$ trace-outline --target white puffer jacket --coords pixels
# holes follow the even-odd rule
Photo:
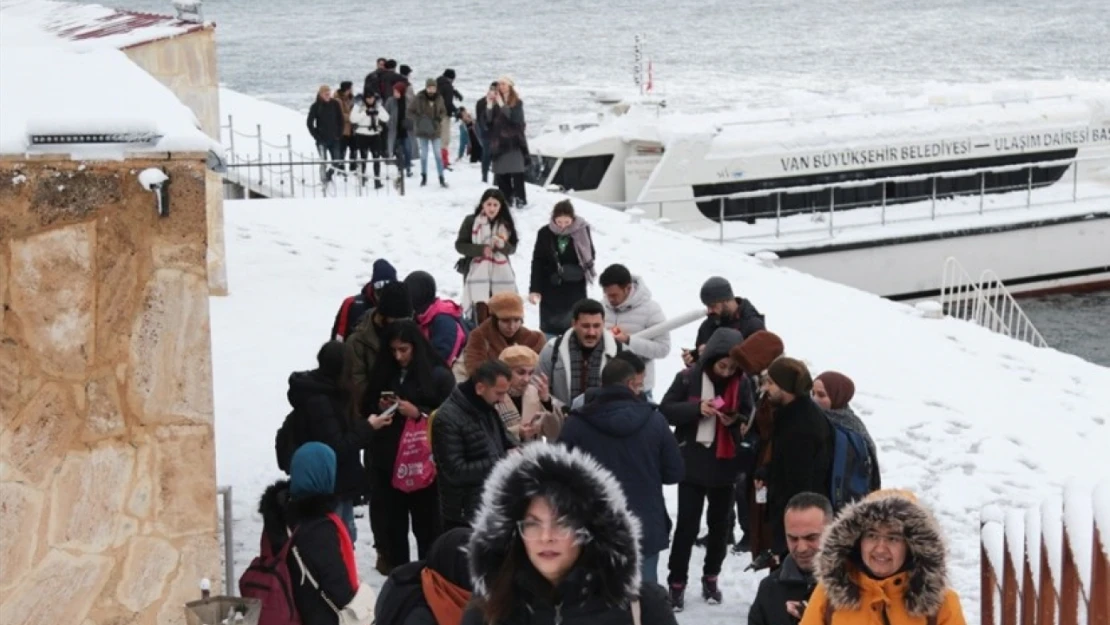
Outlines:
[[[377,112],[376,116],[371,116],[365,103],[361,103],[353,108],[349,116],[349,120],[353,127],[355,134],[365,136],[376,136],[380,135],[387,130],[387,123],[390,118],[388,113],[376,100],[374,107]]]
[[[605,325],[608,330],[618,325],[626,334],[631,335],[666,321],[666,317],[660,304],[653,299],[652,294],[640,276],[632,276],[633,290],[625,302],[614,308],[606,299],[602,299],[605,310]],[[646,361],[645,389],[650,390],[654,388],[655,379],[654,360],[667,357],[671,349],[670,332],[657,337],[648,339],[633,336],[626,348]]]

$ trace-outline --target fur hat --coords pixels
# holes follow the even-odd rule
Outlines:
[[[905,609],[911,617],[925,617],[936,614],[944,603],[948,589],[946,562],[946,546],[937,521],[927,509],[918,503],[912,493],[895,490],[882,490],[844,508],[824,533],[816,562],[816,577],[825,586],[829,602],[834,610],[856,610],[860,608],[861,598],[860,588],[853,576],[864,574],[858,570],[857,557],[860,539],[866,531],[885,524],[900,526],[907,545],[908,579],[902,599]]]
[[[773,333],[765,330],[760,330],[747,337],[741,344],[734,347],[730,350],[730,356],[748,376],[756,376],[766,369],[776,359],[784,354],[784,345],[780,337]]]
[[[780,357],[772,362],[767,369],[769,378],[784,391],[795,396],[808,395],[812,388],[812,377],[806,365],[799,360],[787,357]]]
[[[854,382],[847,376],[841,373],[834,371],[826,371],[816,377],[815,381],[819,380],[823,383],[826,393],[830,400],[832,409],[837,410],[845,408],[854,396],[855,389]]]
[[[408,289],[404,282],[389,282],[377,293],[378,304],[374,311],[383,317],[391,319],[407,319],[413,317],[414,312]]]
[[[487,304],[490,314],[499,319],[519,318],[523,318],[524,314],[524,307],[523,300],[520,295],[512,292],[504,292],[493,295],[487,302]]]
[[[533,367],[538,363],[539,355],[531,348],[521,345],[514,345],[506,348],[500,353],[498,359],[511,367]]]
[[[700,291],[700,298],[703,304],[707,306],[714,304],[731,300],[735,298],[731,285],[727,279],[719,276],[714,276],[706,280]]]
[[[485,482],[481,505],[475,518],[469,548],[471,576],[476,594],[484,595],[500,572],[512,549],[521,549],[517,526],[534,498],[542,497],[548,500],[558,515],[564,517],[579,530],[581,539],[580,564],[594,577],[591,592],[612,606],[625,605],[639,597],[641,580],[640,569],[641,523],[630,511],[624,493],[617,479],[591,456],[577,449],[569,450],[561,445],[526,445],[522,452],[509,455],[497,464]]]

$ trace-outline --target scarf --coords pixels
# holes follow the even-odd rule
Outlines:
[[[431,568],[425,567],[421,574],[421,585],[424,597],[435,618],[437,625],[456,625],[461,622],[466,607],[471,598],[471,593],[453,584]]]
[[[573,244],[581,266],[589,282],[596,277],[594,266],[594,261],[592,241],[588,223],[580,217],[576,217],[571,225],[564,229],[556,225],[553,218],[548,226],[551,232],[557,236],[569,236]]]
[[[703,416],[699,419],[696,437],[696,442],[708,448],[716,441],[715,455],[717,459],[730,459],[735,457],[736,453],[735,443],[727,427],[719,419]],[[725,404],[718,410],[726,414],[737,412],[739,408],[740,376],[733,376],[729,381],[721,397]],[[702,401],[715,399],[716,395],[715,387],[709,375],[702,372],[702,386],[700,398]]]
[[[339,541],[340,553],[346,568],[349,582],[353,590],[357,592],[360,586],[354,552],[353,544],[348,532],[345,522],[335,513],[328,513],[328,517],[336,527]]]
[[[504,292],[517,292],[516,275],[507,256],[492,243],[497,239],[507,243],[511,233],[504,223],[492,223],[485,215],[480,213],[474,219],[471,235],[471,242],[477,245],[490,245],[494,251],[491,258],[479,256],[472,259],[464,284],[464,305],[468,307],[476,303],[486,302],[494,295]]]
[[[572,330],[569,338],[566,342],[568,349],[568,385],[570,392],[568,399],[568,403],[590,388],[598,388],[602,385],[600,380],[605,348],[604,339],[597,344],[589,354],[588,360],[584,358],[583,351],[578,342],[577,336]]]
[[[519,428],[522,420],[522,416],[511,394],[507,394],[505,398],[497,404],[495,406],[505,426],[510,432],[514,432],[513,428]]]

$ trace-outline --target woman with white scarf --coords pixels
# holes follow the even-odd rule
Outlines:
[[[517,293],[516,277],[509,258],[515,251],[519,240],[514,221],[505,196],[496,188],[485,191],[474,213],[463,220],[455,244],[456,250],[464,257],[457,263],[457,268],[464,277],[463,309],[470,310],[476,323],[482,323],[489,315],[487,302],[494,295],[505,292]]]

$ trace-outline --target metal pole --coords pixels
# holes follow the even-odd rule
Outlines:
[[[1033,178],[1033,167],[1030,166],[1027,181],[1027,199],[1026,206],[1028,209],[1031,205],[1031,198]]]
[[[979,209],[980,216],[983,213],[984,209],[985,183],[985,172],[981,172],[980,175],[981,180],[980,181]]]
[[[289,169],[290,185],[289,183],[290,197],[295,197],[295,175],[293,169],[293,154],[291,134],[287,134],[287,153],[290,165]]]
[[[835,188],[831,186],[830,190],[829,217],[829,236],[832,237],[834,228],[834,217],[835,195]]]
[[[233,117],[230,113],[228,116],[229,144],[230,150],[233,158],[235,154],[235,132],[233,124]]]
[[[781,212],[782,192],[776,193],[776,210],[775,233],[775,237],[778,238],[780,237]]]
[[[1075,159],[1073,162],[1073,202],[1077,202],[1077,193],[1078,175],[1078,171],[1080,164],[1079,160]]]
[[[225,591],[227,596],[235,596],[234,542],[233,538],[232,497],[232,486],[225,486],[219,490],[223,497],[223,503],[225,567]]]
[[[936,216],[936,195],[937,177],[934,176],[931,180],[932,180],[931,205],[931,219],[935,220]]]
[[[881,195],[882,199],[881,210],[881,225],[885,226],[886,222],[886,214],[887,200],[886,183],[882,183],[882,191]]]
[[[725,216],[725,198],[719,198],[719,244],[723,244],[724,240]]]

